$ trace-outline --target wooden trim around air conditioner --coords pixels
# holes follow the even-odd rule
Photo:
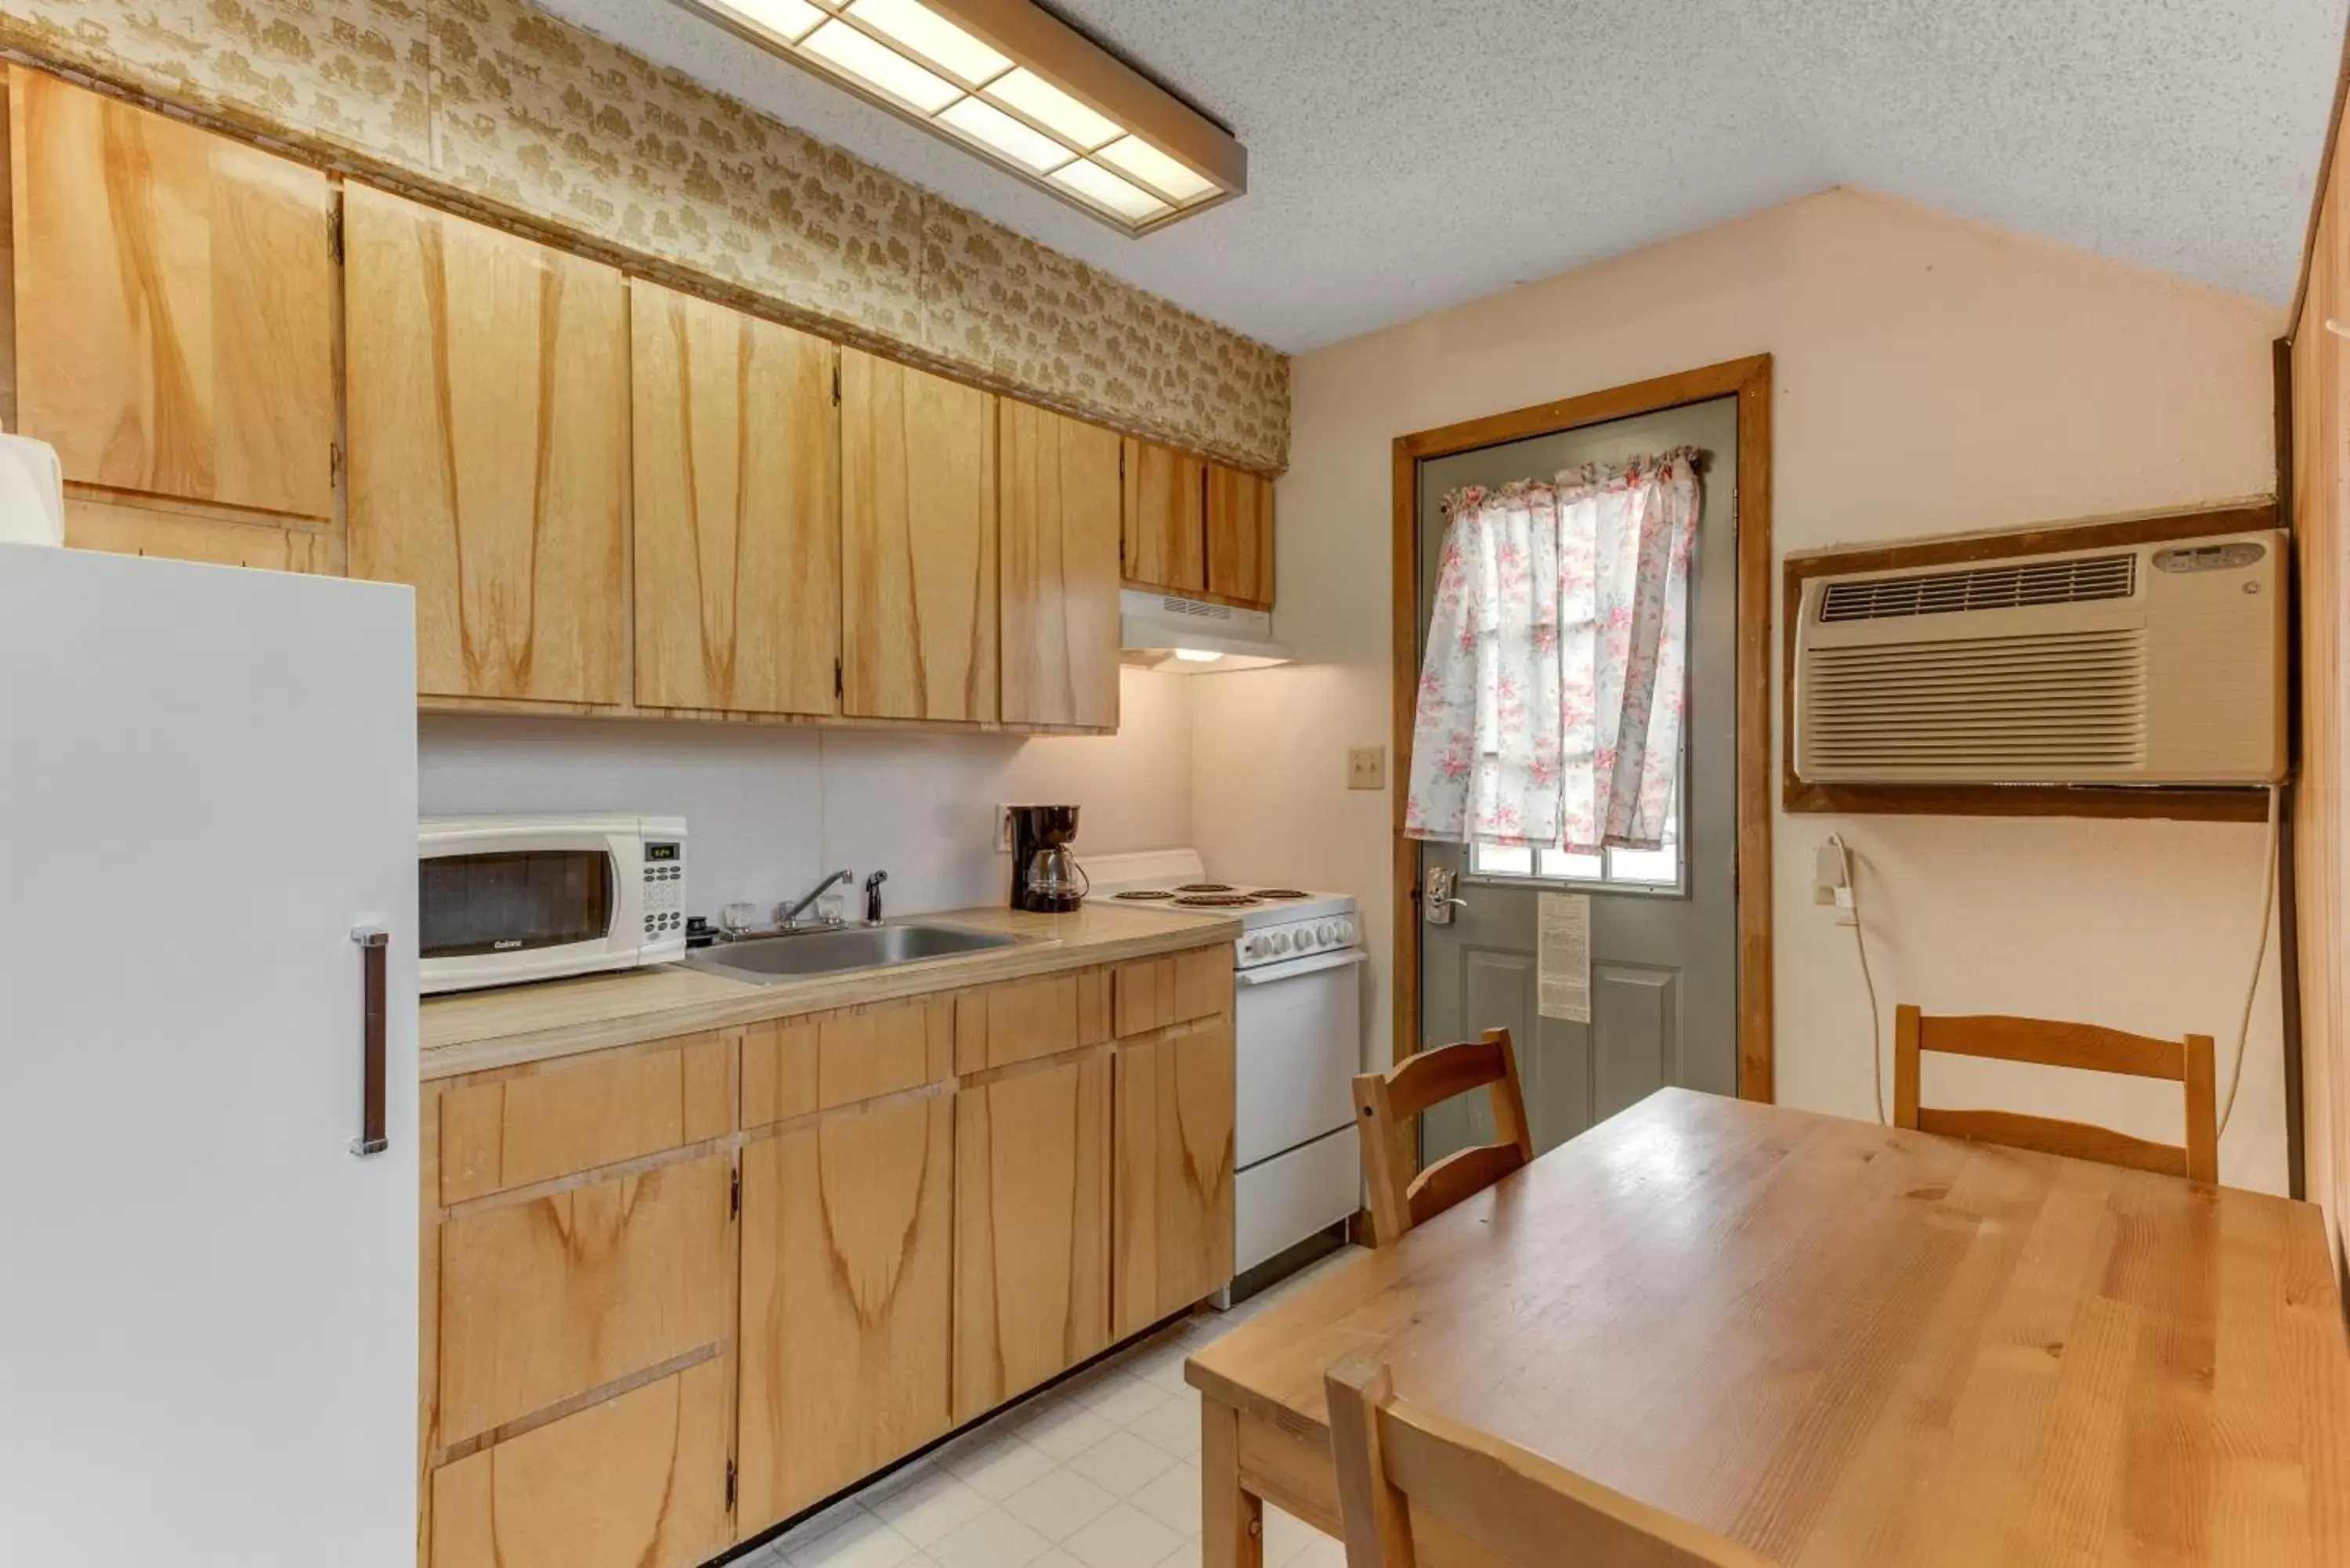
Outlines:
[[[2034,525],[2026,529],[1790,556],[1783,566],[1781,691],[1792,717],[1800,613],[1804,584],[1814,576],[1934,568],[2062,551],[2088,550],[2278,528],[2279,512],[2272,499],[2192,509]],[[2117,785],[1864,785],[1808,784],[1795,776],[1793,744],[1783,748],[1781,775],[1783,809],[1794,814],[2137,818],[2263,823],[2267,809],[2266,790],[2261,786],[2210,788]]]

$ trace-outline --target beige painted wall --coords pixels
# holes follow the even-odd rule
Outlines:
[[[1294,364],[1292,466],[1278,486],[1278,629],[1304,663],[1198,680],[1192,815],[1211,867],[1356,892],[1376,957],[1366,1048],[1383,1062],[1389,1040],[1388,797],[1344,788],[1344,749],[1388,738],[1390,442],[1395,435],[1758,352],[1774,354],[1778,552],[2197,503],[2274,491],[2270,353],[2282,309],[1861,192],[1836,190],[1299,358]],[[1781,816],[1774,824],[1778,1096],[1794,1106],[1872,1116],[1868,1019],[1851,936],[1810,898],[1812,851],[1833,830],[1853,846],[1888,1042],[1892,1003],[2079,1017],[2150,1033],[2209,1032],[2220,1039],[2223,1084],[2252,957],[2262,874],[2262,830],[2238,825]],[[2280,1015],[2272,947],[2256,1002],[2241,1102],[2221,1149],[2224,1179],[2280,1191],[2285,1183]],[[2176,1094],[2139,1085],[1991,1065],[1990,1102],[2103,1116],[2141,1135],[2178,1138]],[[1929,1102],[1964,1089],[1929,1064]]]

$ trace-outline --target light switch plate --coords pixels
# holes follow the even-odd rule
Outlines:
[[[1014,850],[1013,805],[1006,804],[999,804],[996,808],[995,852],[1001,854],[1009,854]]]
[[[1347,789],[1352,790],[1378,790],[1385,787],[1385,750],[1383,746],[1352,747],[1347,753]]]

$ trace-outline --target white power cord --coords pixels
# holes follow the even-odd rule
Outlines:
[[[2219,1132],[2224,1135],[2235,1105],[2248,1048],[2250,1023],[2271,934],[2281,851],[2281,786],[2270,785],[2263,882],[2261,898],[2259,932],[2244,996],[2234,1059],[2218,1120]]]
[[[1839,902],[1853,930],[1860,971],[1867,998],[1872,1043],[1872,1068],[1877,1113],[1880,1124],[1888,1124],[1885,1107],[1880,1010],[1868,961],[1850,851],[1839,835],[1831,835],[1825,842],[1835,850],[1842,873]]]

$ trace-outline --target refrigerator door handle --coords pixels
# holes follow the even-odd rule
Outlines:
[[[387,983],[388,933],[380,928],[363,927],[353,929],[350,939],[361,948],[363,996],[362,1132],[350,1145],[353,1155],[364,1157],[382,1152],[389,1147],[386,1127]]]

